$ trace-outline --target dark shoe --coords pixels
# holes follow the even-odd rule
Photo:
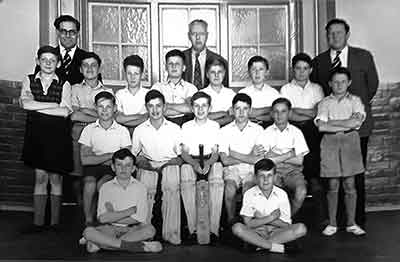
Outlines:
[[[53,233],[61,233],[63,231],[61,225],[59,224],[55,224],[48,226],[48,230]]]
[[[42,225],[36,225],[32,224],[24,228],[20,231],[22,235],[23,234],[36,234],[44,232],[47,229],[46,226]]]
[[[189,234],[183,242],[184,245],[189,245],[187,246],[196,245],[198,244],[197,239],[197,234],[195,233],[191,233],[193,234]]]
[[[210,244],[208,245],[214,246],[218,243],[219,239],[219,238],[216,234],[212,233],[210,235]]]
[[[297,254],[301,252],[302,250],[300,244],[295,240],[284,244],[284,253],[287,254]]]

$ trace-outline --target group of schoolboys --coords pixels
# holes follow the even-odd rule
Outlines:
[[[181,78],[185,68],[185,58],[182,52],[175,49],[165,54],[168,81],[156,84],[149,90],[141,86],[141,80],[144,69],[143,59],[136,55],[127,56],[123,63],[127,85],[115,93],[98,79],[101,63],[100,57],[91,51],[84,54],[80,67],[85,79],[82,83],[64,87],[63,94],[71,93],[69,100],[71,119],[74,123],[73,136],[76,168],[83,167],[83,204],[86,226],[80,244],[86,244],[88,252],[95,252],[102,248],[133,251],[158,252],[163,248],[158,240],[162,239],[173,244],[181,244],[181,198],[183,203],[189,234],[196,235],[196,181],[205,177],[209,182],[210,232],[215,237],[219,237],[221,212],[224,201],[229,228],[237,237],[260,248],[276,252],[284,252],[284,244],[305,235],[307,230],[303,223],[291,224],[292,217],[301,208],[307,192],[307,184],[303,172],[303,159],[310,166],[306,174],[318,163],[319,130],[325,132],[321,146],[321,176],[329,178],[328,203],[330,223],[322,233],[329,236],[336,232],[337,189],[340,181],[338,173],[345,172],[344,186],[348,220],[347,231],[358,235],[366,233],[354,223],[355,193],[353,175],[362,171],[363,167],[356,149],[357,130],[366,116],[360,99],[348,93],[351,77],[346,68],[336,68],[331,75],[330,82],[333,92],[331,96],[324,98],[321,88],[308,80],[311,70],[311,58],[302,52],[292,59],[294,79],[283,87],[280,93],[265,83],[269,70],[268,60],[256,55],[248,61],[248,71],[253,84],[236,93],[222,84],[226,72],[225,63],[217,58],[206,62],[206,76],[211,83],[201,91]],[[38,53],[39,73],[54,74],[59,57],[48,47],[42,47]],[[236,219],[236,194],[242,188],[243,200],[240,212],[241,222]],[[98,220],[102,225],[94,227],[96,206]],[[310,179],[318,179],[319,168]],[[98,204],[93,200],[98,190]],[[290,201],[284,189],[290,193]],[[200,163],[200,154],[205,163]],[[50,57],[55,63],[49,63]]]

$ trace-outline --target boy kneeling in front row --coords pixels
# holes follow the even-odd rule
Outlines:
[[[243,203],[240,214],[243,218],[243,223],[237,223],[233,225],[232,230],[235,235],[247,243],[254,245],[260,249],[266,249],[271,252],[282,253],[286,252],[284,244],[304,236],[307,231],[306,227],[303,223],[291,224],[291,212],[289,199],[285,191],[274,185],[274,181],[276,175],[274,162],[269,159],[262,159],[255,164],[254,169],[256,177],[257,185],[245,192],[243,199]]]
[[[84,230],[83,235],[79,242],[86,245],[88,252],[93,253],[101,249],[116,250],[124,250],[132,252],[160,252],[162,248],[161,244],[156,241],[145,241],[152,238],[155,234],[155,228],[150,224],[145,223],[147,215],[148,206],[147,201],[147,191],[145,185],[133,178],[132,173],[136,170],[135,163],[136,159],[129,149],[123,148],[114,153],[112,157],[112,169],[116,175],[114,179],[105,183],[100,189],[99,193],[98,208],[98,219],[103,225],[96,227],[88,227]]]

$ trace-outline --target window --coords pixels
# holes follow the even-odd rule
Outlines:
[[[150,13],[148,4],[110,4],[92,2],[88,4],[89,24],[89,49],[95,52],[102,58],[103,62],[102,74],[105,83],[115,85],[125,85],[122,81],[124,78],[122,61],[125,57],[136,53],[144,59],[145,67],[143,78],[145,85],[150,85],[151,73],[150,55],[151,51],[150,38]]]

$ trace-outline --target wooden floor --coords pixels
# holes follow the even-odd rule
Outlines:
[[[216,261],[222,262],[283,261],[309,262],[320,261],[343,261],[360,262],[377,261],[381,262],[400,261],[400,211],[393,211],[368,213],[367,237],[355,237],[343,231],[338,232],[336,236],[328,238],[321,235],[316,228],[310,228],[308,235],[300,241],[302,245],[302,252],[296,255],[288,255],[272,254],[265,252],[249,253],[237,248],[221,244],[214,246],[177,246],[165,245],[162,254],[133,254],[121,252],[102,251],[96,254],[87,254],[82,246],[77,245],[83,227],[79,225],[80,217],[77,207],[63,207],[63,233],[45,233],[34,235],[25,235],[20,233],[21,229],[31,222],[31,213],[21,212],[10,212],[0,211],[0,259],[15,260],[26,260],[30,259],[39,260],[67,260],[118,261],[181,261],[190,262],[205,261],[209,262]]]

